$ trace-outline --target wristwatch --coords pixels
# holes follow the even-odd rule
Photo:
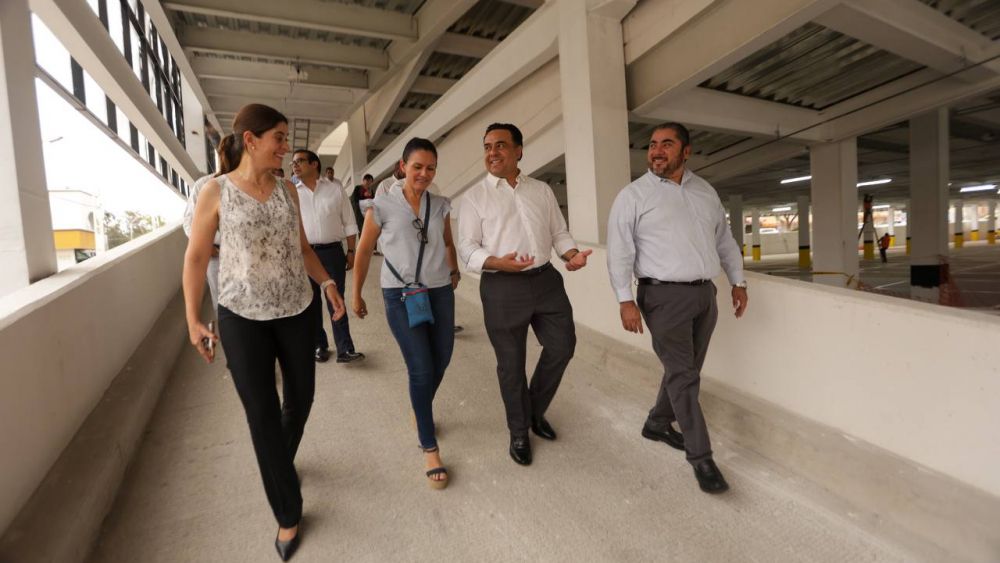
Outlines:
[[[748,285],[746,281],[744,281],[739,283],[733,284],[733,288],[738,288],[747,289]]]

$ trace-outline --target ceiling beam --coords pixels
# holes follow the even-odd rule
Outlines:
[[[243,96],[210,96],[210,100],[218,113],[223,114],[234,114],[245,105],[251,103],[262,103],[270,106],[285,114],[290,120],[294,117],[313,120],[318,122],[331,123],[342,121],[348,106],[343,104],[331,104],[275,98],[266,98],[250,94]]]
[[[706,158],[693,169],[696,173],[712,182],[718,182],[750,172],[757,171],[764,167],[802,155],[808,155],[808,150],[805,144],[788,141],[769,142],[758,139],[751,139],[737,144]]]
[[[504,3],[530,8],[533,9],[537,9],[542,6],[545,2],[545,0],[499,0]]]
[[[316,87],[339,88],[358,90],[367,89],[368,79],[364,73],[343,69],[325,68],[309,66],[303,67],[290,64],[280,64],[205,57],[191,57],[191,66],[200,79],[231,80],[242,82],[278,83],[285,84],[290,83],[307,85]]]
[[[694,87],[815,18],[836,4],[841,0],[774,0],[756,3],[751,10],[743,0],[719,0],[701,17],[696,17],[679,28],[626,67],[626,77],[629,109],[634,111],[643,112],[662,106],[673,97]],[[669,72],[664,69],[665,61],[669,61]]]
[[[246,96],[251,93],[254,97],[269,98],[286,98],[304,102],[310,102],[349,105],[354,102],[355,97],[350,90],[312,87],[294,83],[267,83],[208,78],[202,77],[202,84],[206,93],[209,97],[232,96]]]
[[[390,120],[391,122],[405,124],[411,124],[417,120],[424,112],[425,110],[414,108],[398,108]]]
[[[280,59],[324,65],[349,67],[367,69],[388,69],[389,59],[385,52],[376,49],[272,35],[256,34],[250,42],[245,32],[230,30],[199,28],[191,26],[187,26],[179,28],[179,37],[183,46],[189,50],[258,57],[269,59]]]
[[[423,76],[418,76],[414,81],[410,89],[411,93],[424,94],[443,95],[459,80],[439,77]]]
[[[661,42],[683,25],[720,0],[660,0],[652,2],[640,2],[622,21],[622,30],[626,65],[630,64]]]
[[[163,2],[164,7],[171,10],[289,26],[359,36],[393,40],[413,40],[417,38],[417,23],[412,16],[398,12],[341,3],[324,2],[316,0],[297,0],[293,2],[274,2],[270,0],[179,0]]]
[[[916,0],[880,0],[876,2],[852,0],[847,0],[814,20],[819,24],[945,74],[960,70],[973,61],[981,60],[991,43],[990,39],[935,9]],[[972,82],[993,76],[1000,72],[1000,62],[993,62],[964,72],[959,76],[963,81]]]
[[[496,40],[449,32],[444,34],[433,50],[437,52],[447,54],[457,55],[482,59],[500,43]]]
[[[366,171],[377,177],[390,168],[402,150],[402,141],[415,136],[433,139],[437,138],[501,95],[507,88],[523,79],[557,56],[558,9],[554,5],[546,3],[516,29],[496,48],[432,106],[426,111],[394,142],[368,165]]]
[[[400,67],[396,75],[365,102],[364,109],[366,120],[366,134],[367,144],[371,145],[377,142],[424,65],[431,54],[430,48]]]

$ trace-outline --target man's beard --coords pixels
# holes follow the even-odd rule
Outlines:
[[[656,176],[663,178],[668,179],[684,164],[679,160],[668,160],[665,165],[664,171],[661,173],[656,172],[655,163],[651,162],[649,168]]]

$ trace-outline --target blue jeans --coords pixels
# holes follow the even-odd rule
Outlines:
[[[419,443],[423,449],[432,449],[437,447],[434,427],[432,402],[452,355],[454,343],[454,294],[451,285],[428,290],[434,319],[434,324],[425,323],[410,329],[405,305],[400,299],[403,288],[383,288],[386,316],[390,329],[398,344],[408,369],[411,404],[416,417]]]

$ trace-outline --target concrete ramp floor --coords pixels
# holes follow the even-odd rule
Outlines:
[[[727,494],[712,497],[701,492],[682,453],[639,436],[645,414],[655,396],[659,374],[628,360],[632,350],[622,350],[608,339],[581,328],[577,353],[548,416],[560,437],[555,443],[532,437],[536,461],[529,467],[516,466],[507,454],[508,440],[491,347],[484,331],[480,303],[459,299],[457,317],[466,330],[457,336],[455,355],[436,402],[442,456],[453,477],[446,491],[429,489],[410,416],[405,367],[383,317],[381,296],[376,288],[366,292],[371,315],[365,320],[350,319],[356,344],[369,358],[358,365],[319,364],[315,402],[297,462],[303,481],[306,527],[296,562],[361,561],[670,561],[849,562],[911,560],[915,557],[872,536],[826,507],[809,485],[715,435],[716,459],[733,488]],[[207,367],[188,349],[167,386],[91,558],[93,562],[279,561],[272,545],[276,526],[266,502],[240,404],[223,361]],[[529,366],[538,358],[539,347],[529,336]]]

